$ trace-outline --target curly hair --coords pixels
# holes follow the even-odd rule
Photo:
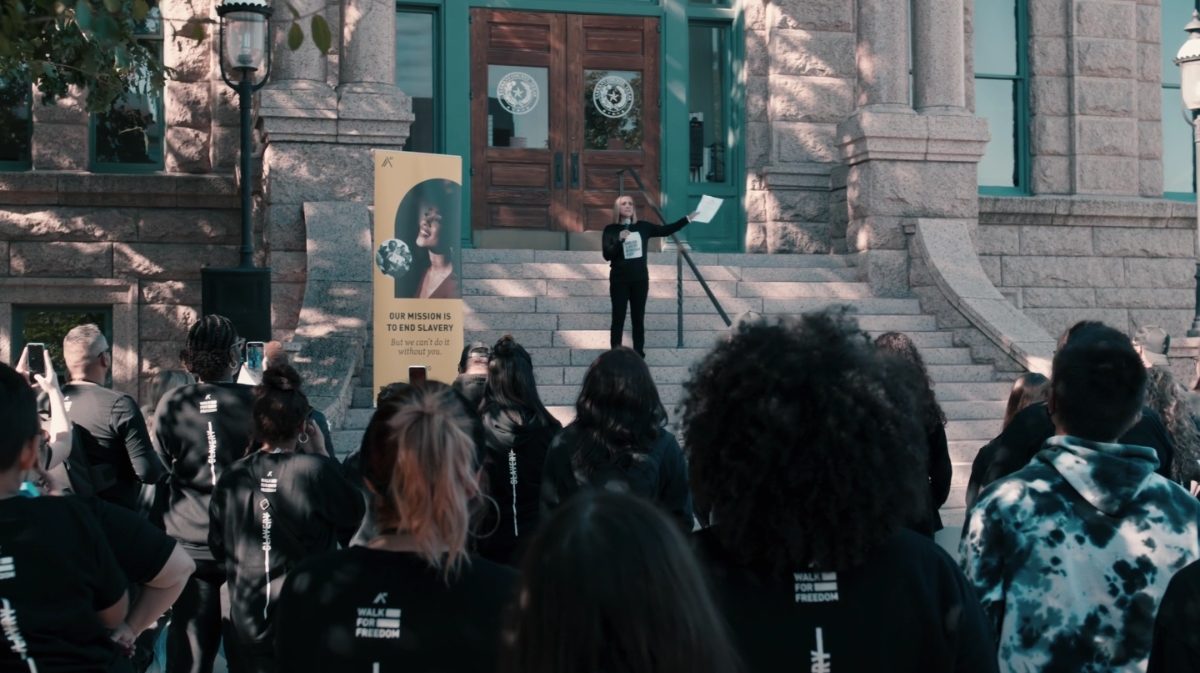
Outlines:
[[[576,404],[575,428],[580,434],[580,445],[573,457],[573,465],[589,474],[601,466],[618,462],[629,454],[648,451],[666,423],[667,414],[645,361],[633,349],[618,347],[601,354],[590,366],[585,375]]]
[[[1200,480],[1200,432],[1192,415],[1188,397],[1189,393],[1174,378],[1168,369],[1155,367],[1148,370],[1146,405],[1158,413],[1161,418],[1175,449],[1175,454],[1171,467],[1171,479],[1186,486],[1190,480]]]
[[[947,421],[945,414],[937,401],[933,390],[934,384],[928,373],[927,367],[915,344],[908,335],[898,332],[887,332],[876,338],[875,345],[883,352],[892,356],[900,358],[918,369],[925,382],[920,397],[920,404],[923,411],[923,424],[927,432],[934,429],[938,425],[945,425]]]
[[[922,382],[914,368],[882,355],[841,308],[768,323],[742,325],[729,341],[718,345],[696,368],[685,387],[683,426],[686,445],[691,450],[690,473],[693,492],[712,506],[716,537],[725,549],[755,573],[777,577],[806,566],[838,571],[861,564],[873,548],[929,507],[927,478],[919,451],[926,445],[917,400]]]

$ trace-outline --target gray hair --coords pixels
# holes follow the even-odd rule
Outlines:
[[[63,339],[63,357],[68,370],[73,375],[80,373],[98,356],[108,350],[108,341],[98,326],[94,324],[84,324],[72,328]]]

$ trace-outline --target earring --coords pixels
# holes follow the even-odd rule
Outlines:
[[[298,437],[298,442],[301,444],[307,444],[309,440],[309,437],[307,433],[302,431]]]

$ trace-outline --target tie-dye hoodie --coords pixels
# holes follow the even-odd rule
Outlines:
[[[961,544],[961,563],[994,627],[1000,671],[1056,673],[1094,673],[1118,671],[1145,671],[1157,605],[1173,573],[1200,557],[1200,503],[1179,486],[1154,473],[1158,463],[1154,450],[1143,446],[1097,443],[1066,435],[1049,438],[1029,465],[986,488],[969,515],[967,530]]]

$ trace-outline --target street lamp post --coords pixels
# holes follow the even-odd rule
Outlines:
[[[1195,145],[1194,160],[1200,162],[1200,125],[1196,121],[1200,113],[1200,12],[1194,10],[1191,19],[1184,29],[1188,33],[1188,37],[1177,53],[1174,62],[1180,69],[1181,79],[1181,91],[1186,120],[1193,128],[1193,141]],[[1200,199],[1197,206],[1196,247],[1197,263],[1196,269],[1195,312],[1193,323],[1187,333],[1188,337],[1200,337]],[[1197,164],[1195,175],[1200,176],[1200,164]],[[1196,190],[1199,199],[1200,190]]]
[[[220,65],[222,80],[238,93],[240,118],[240,160],[241,242],[239,267],[230,269],[202,268],[202,310],[205,314],[219,313],[232,320],[240,335],[251,340],[269,340],[271,336],[271,302],[270,269],[255,267],[253,260],[252,193],[252,95],[266,84],[271,70],[271,43],[269,25],[272,9],[266,0],[223,0],[216,8],[220,21]]]

